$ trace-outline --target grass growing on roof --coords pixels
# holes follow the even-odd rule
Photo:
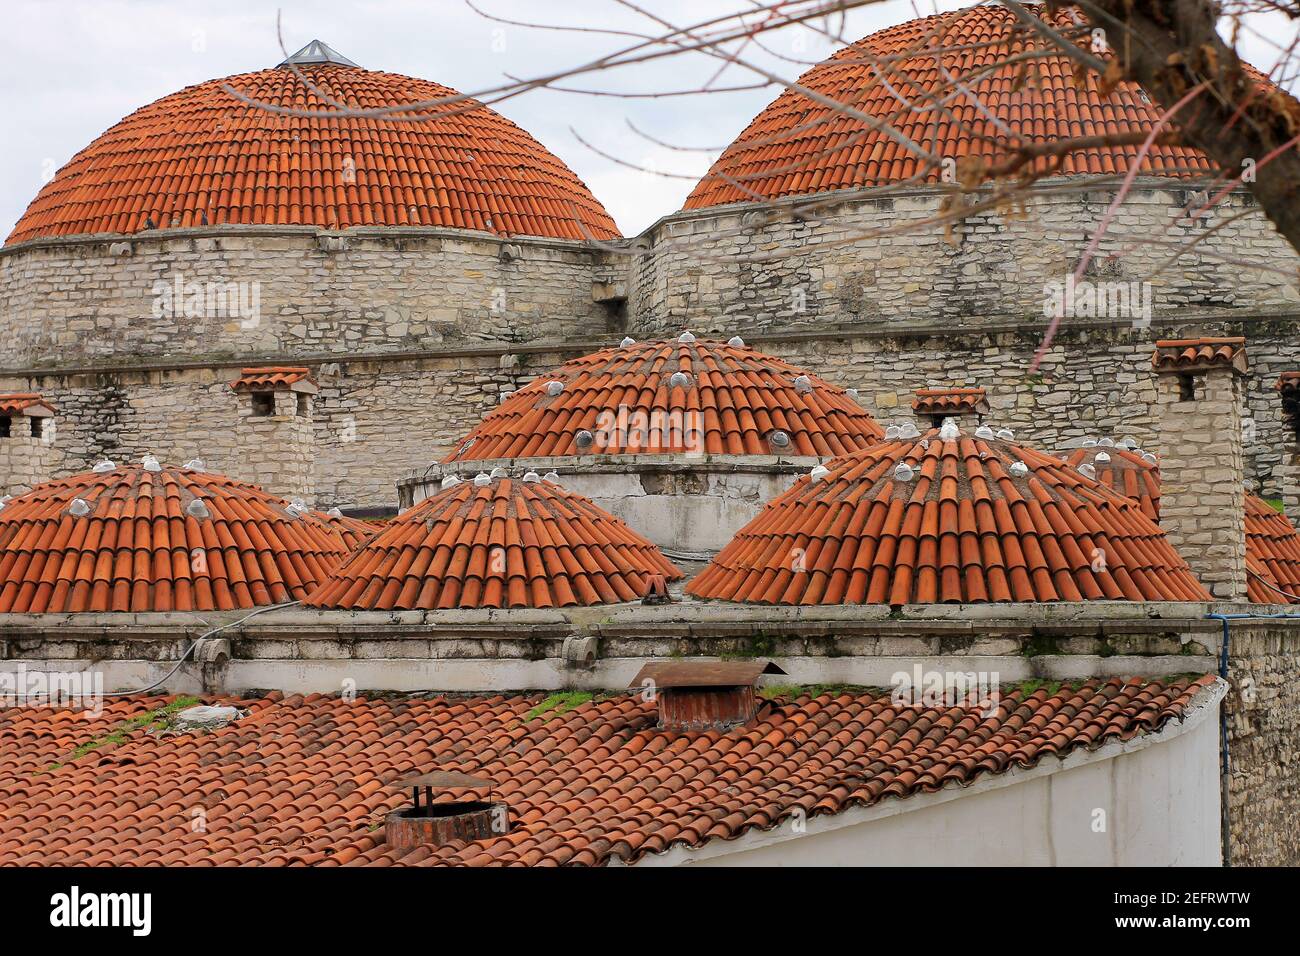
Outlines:
[[[553,717],[567,712],[593,699],[594,694],[590,692],[578,691],[571,691],[551,694],[525,714],[523,720],[527,722],[549,713]]]
[[[179,698],[164,706],[127,719],[107,734],[102,737],[84,743],[75,748],[65,760],[52,763],[44,772],[54,771],[106,745],[122,743],[127,740],[131,732],[143,728],[158,729],[168,725],[172,715],[179,711],[198,704],[198,698],[186,696]]]

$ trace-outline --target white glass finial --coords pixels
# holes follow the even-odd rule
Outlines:
[[[455,475],[448,475],[441,480],[441,488],[444,490],[454,487],[461,483],[461,479]]]
[[[690,331],[683,331],[679,336],[677,341],[682,344],[688,344],[696,342],[696,338]]]
[[[158,472],[162,470],[161,465],[157,458],[151,454],[146,454],[142,460],[142,466],[144,470],[152,472]]]
[[[989,440],[994,438],[995,434],[992,428],[986,424],[980,424],[975,431],[975,437],[984,440]]]
[[[1010,474],[1017,477],[1022,477],[1028,474],[1029,469],[1025,462],[1021,461],[1015,461],[1010,465],[1009,470]]]
[[[116,466],[113,461],[106,459],[102,459],[93,466],[92,471],[95,473],[104,473],[115,470]]]

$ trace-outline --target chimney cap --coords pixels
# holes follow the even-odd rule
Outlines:
[[[0,414],[10,415],[21,414],[30,417],[52,417],[56,411],[55,407],[38,393],[7,393],[0,395]]]
[[[980,387],[954,387],[950,388],[924,388],[915,390],[912,408],[917,414],[930,415],[988,414],[990,410],[985,389]]]
[[[1152,359],[1153,371],[1180,373],[1201,372],[1216,368],[1231,368],[1242,374],[1247,373],[1247,359],[1244,337],[1207,337],[1156,341]]]
[[[269,366],[267,367],[245,367],[241,369],[240,377],[230,384],[230,388],[237,393],[287,391],[315,394],[320,388],[311,376],[310,369],[306,367],[289,367]]]
[[[432,791],[441,790],[465,789],[491,792],[493,788],[492,782],[456,771],[438,770],[401,778],[388,784],[388,790],[405,790],[420,788]]]
[[[742,661],[672,661],[650,662],[643,666],[634,679],[630,689],[640,689],[648,681],[659,689],[689,687],[728,687],[754,684],[760,676],[770,674],[787,675],[783,669],[771,661],[746,660]]]

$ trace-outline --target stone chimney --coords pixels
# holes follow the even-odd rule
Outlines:
[[[36,393],[0,394],[0,495],[18,495],[51,478],[55,430],[55,407]]]
[[[313,420],[313,404],[319,389],[306,367],[260,367],[242,369],[240,378],[229,385],[241,400],[239,423],[239,467],[232,467],[229,473],[259,485],[269,492],[287,498],[301,498],[308,505],[313,504],[315,496],[314,477],[315,443]]]
[[[984,388],[926,388],[916,390],[912,408],[921,423],[921,427],[941,427],[944,419],[950,417],[958,419],[960,425],[971,427],[981,423],[990,410]]]
[[[1279,480],[1285,513],[1292,523],[1300,526],[1300,371],[1283,372],[1276,386],[1280,399],[1283,422],[1286,428],[1285,444],[1282,450],[1282,460],[1278,468]]]
[[[1244,397],[1247,361],[1243,337],[1157,340],[1152,362],[1157,381],[1156,426],[1161,476],[1160,522],[1169,539],[1211,593],[1221,601],[1245,601],[1247,591],[1243,438]]]

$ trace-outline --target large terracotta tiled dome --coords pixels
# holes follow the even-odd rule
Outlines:
[[[1042,49],[1046,43],[1003,6],[983,5],[915,20],[879,31],[847,47],[803,75],[797,83],[895,129],[927,152],[956,161],[974,152],[990,160],[1003,159],[1017,142],[1005,130],[1034,143],[1080,136],[1150,130],[1160,114],[1135,83],[1123,83],[1109,95],[1102,94],[1096,73],[1075,84],[1073,63],[1061,54],[1031,61],[1023,77],[1015,63],[985,73],[981,69],[1029,48]],[[922,172],[923,162],[886,132],[793,90],[787,90],[757,116],[723,154],[686,200],[687,209],[907,181]],[[1064,158],[1061,175],[1123,173],[1140,147],[1134,145],[1081,151]],[[1141,167],[1148,176],[1185,177],[1211,169],[1203,154],[1183,147],[1155,146]],[[1088,23],[1081,13],[1069,6],[1049,15],[1033,4],[1030,9],[1060,30],[1079,30]],[[940,66],[976,95],[1002,128],[991,121],[970,97],[955,93]],[[938,182],[938,171],[930,168],[921,182]],[[927,106],[923,110],[904,104],[901,97]],[[930,105],[930,94],[943,101],[943,109]],[[1076,38],[1086,46],[1087,34]]]
[[[330,116],[334,109],[283,67],[207,81],[161,98],[126,117],[77,154],[39,193],[8,238],[8,244],[41,237],[104,233],[133,234],[146,229],[211,225],[304,225],[333,229],[361,226],[417,226],[473,229],[496,234],[572,239],[616,237],[616,226],[598,201],[570,169],[529,134],[490,108],[463,103],[434,107],[413,122],[411,113],[385,117]],[[322,94],[350,107],[369,110],[457,95],[455,91],[434,82],[360,68],[343,62],[303,62],[297,65]],[[270,113],[236,99],[225,87],[274,106],[321,111],[316,117]]]
[[[526,385],[495,409],[445,458],[445,462],[575,455],[671,454],[694,451],[706,454],[815,456],[830,457],[866,447],[883,435],[883,430],[851,393],[735,339],[725,342],[704,340],[685,333],[674,339],[620,344],[573,360]],[[585,431],[595,439],[586,448],[578,437]]]
[[[697,597],[770,604],[891,604],[1081,601],[1099,599],[1150,601],[1206,601],[1210,597],[1155,523],[1135,503],[1055,458],[1007,440],[962,434],[945,440],[936,429],[923,437],[886,442],[830,463],[827,474],[805,477],[767,506],[687,587]]]
[[[339,532],[317,515],[251,485],[193,467],[166,467],[150,463],[93,471],[44,484],[0,506],[0,613],[130,612],[227,610],[270,605],[301,599],[351,552]]]

